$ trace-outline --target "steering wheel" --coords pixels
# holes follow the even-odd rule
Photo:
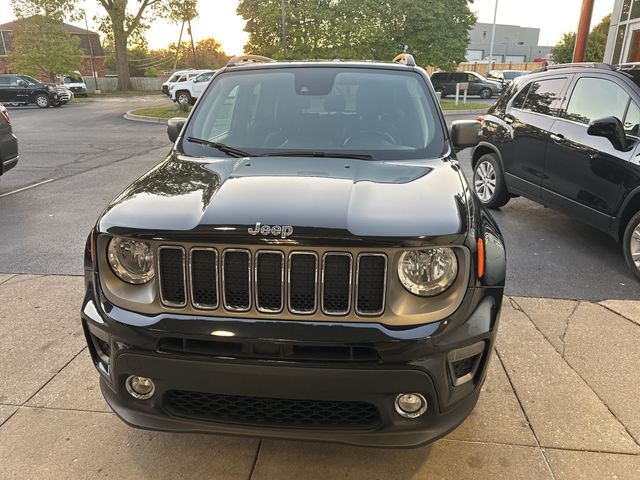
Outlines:
[[[345,146],[349,145],[359,140],[368,139],[366,138],[372,139],[374,138],[381,139],[388,143],[395,145],[398,143],[393,136],[386,132],[378,131],[361,131],[347,137],[343,144]]]

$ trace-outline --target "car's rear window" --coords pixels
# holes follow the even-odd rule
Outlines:
[[[376,159],[397,159],[431,157],[442,154],[445,147],[445,135],[437,112],[438,107],[429,93],[424,78],[415,72],[388,69],[316,67],[306,67],[242,70],[224,73],[216,78],[197,106],[184,135],[221,143],[256,154],[275,154],[301,150],[306,151],[341,152],[372,155]],[[223,154],[188,141],[182,143],[185,153],[197,156]]]

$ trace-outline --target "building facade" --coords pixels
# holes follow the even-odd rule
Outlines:
[[[538,58],[547,58],[552,47],[539,45],[540,28],[534,28],[522,27],[515,25],[496,24],[493,52],[493,58],[496,63],[521,62],[531,62]],[[470,32],[470,40],[466,55],[467,62],[479,62],[488,61],[489,57],[493,24],[489,23],[477,23]]]
[[[84,52],[80,71],[83,76],[92,76],[91,57],[93,53],[94,65],[98,76],[104,76],[105,70],[105,54],[101,44],[99,33],[86,30],[69,24],[63,23],[63,27],[72,35],[79,39],[79,46]],[[20,73],[12,71],[9,55],[12,49],[12,45],[13,31],[19,27],[21,20],[14,21],[0,25],[0,73]],[[51,80],[46,77],[41,80]]]
[[[608,63],[616,64],[630,62],[640,62],[640,0],[615,0],[614,8],[609,32],[607,42],[604,61]]]

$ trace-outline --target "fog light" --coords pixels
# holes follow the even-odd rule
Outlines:
[[[152,380],[148,378],[133,375],[128,377],[125,383],[128,393],[135,398],[142,400],[147,399],[153,396],[155,392],[155,386]]]
[[[397,396],[394,403],[396,412],[400,415],[406,418],[416,418],[424,414],[427,409],[427,402],[423,395],[416,393],[404,393]]]

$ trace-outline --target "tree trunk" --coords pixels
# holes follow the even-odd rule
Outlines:
[[[114,38],[116,62],[116,68],[118,76],[118,90],[130,90],[130,81],[128,59],[127,41],[128,39],[126,33],[123,31],[118,30],[114,28],[113,35],[114,33]]]

